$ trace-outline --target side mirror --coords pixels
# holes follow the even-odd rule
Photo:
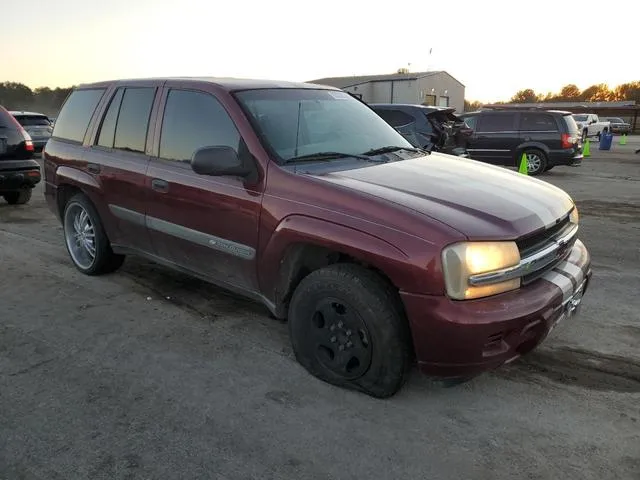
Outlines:
[[[235,150],[228,146],[207,146],[199,149],[194,152],[191,161],[191,166],[194,172],[201,175],[218,176],[239,176],[244,177],[249,175],[252,171],[246,166],[245,166]]]

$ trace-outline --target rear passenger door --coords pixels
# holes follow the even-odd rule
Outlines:
[[[147,151],[150,146],[153,133],[150,127],[153,107],[158,88],[156,84],[137,84],[130,86],[119,86],[111,92],[111,97],[100,121],[92,146],[86,156],[88,171],[98,177],[103,191],[103,199],[106,205],[109,217],[109,232],[111,243],[116,247],[120,246],[144,252],[151,252],[151,243],[145,223],[145,211],[148,195],[145,184],[145,176],[150,157]]]
[[[516,122],[517,114],[514,112],[486,112],[476,116],[477,119],[474,133],[469,141],[468,150],[472,158],[493,164],[502,165],[512,165],[516,149],[520,142],[519,134],[517,129]]]
[[[519,116],[519,125],[521,144],[528,146],[537,144],[547,153],[555,150],[562,151],[562,144],[559,126],[554,115],[548,113],[536,112],[522,112]]]
[[[257,186],[247,184],[245,179],[232,176],[215,176],[199,175],[192,170],[190,160],[197,149],[207,146],[229,146],[248,162],[254,161],[236,126],[223,105],[212,93],[189,88],[189,84],[169,83],[164,90],[158,146],[158,156],[152,159],[147,174],[147,188],[150,193],[147,211],[147,223],[157,256],[202,275],[226,287],[249,291],[257,291],[257,274],[255,266],[255,257],[258,240],[258,223],[262,200],[261,184]]]

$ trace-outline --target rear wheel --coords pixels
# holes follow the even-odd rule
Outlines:
[[[582,142],[584,143],[586,140],[588,136],[588,132],[585,128],[585,130],[583,130],[582,135]]]
[[[336,264],[315,271],[305,277],[295,291],[289,309],[289,330],[294,352],[299,363],[313,375],[328,383],[361,391],[378,398],[390,397],[402,387],[409,369],[411,356],[409,328],[396,295],[392,288],[377,274],[360,266],[349,264]]]
[[[523,152],[526,156],[527,162],[527,171],[528,175],[535,176],[540,174],[545,171],[547,164],[547,159],[545,154],[541,150],[535,149],[527,149]]]
[[[5,201],[11,205],[18,205],[25,204],[29,202],[32,196],[32,188],[27,188],[17,191],[9,192],[2,194]]]
[[[69,200],[65,207],[63,217],[63,227],[66,246],[72,260],[77,269],[88,275],[98,275],[114,271],[122,265],[125,257],[114,253],[111,248],[109,241],[105,233],[99,216],[95,208],[87,197],[82,194],[77,194]]]

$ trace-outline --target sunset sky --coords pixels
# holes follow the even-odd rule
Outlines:
[[[3,49],[0,65],[0,81],[16,81],[32,86],[63,86],[105,79],[171,75],[182,76],[230,76],[304,81],[322,77],[390,73],[410,64],[410,71],[446,70],[466,85],[466,99],[485,101],[507,99],[521,88],[533,88],[539,92],[556,91],[569,82],[584,88],[596,83],[616,84],[640,79],[640,67],[633,32],[640,28],[640,2],[636,0],[598,1],[538,0],[534,2],[514,1],[394,1],[370,0],[297,2],[253,0],[224,1],[214,0],[31,0],[28,4],[12,1],[2,5],[3,18],[23,21],[4,21],[0,33],[0,44],[12,48]],[[27,4],[34,17],[24,17]]]

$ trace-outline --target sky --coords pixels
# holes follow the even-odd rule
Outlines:
[[[558,90],[570,82],[583,89],[595,83],[619,84],[640,79],[640,64],[635,33],[640,27],[640,0],[618,0],[614,2],[557,0],[513,1],[354,0],[296,1],[269,0],[29,0],[29,8],[39,20],[35,22],[5,21],[0,29],[0,45],[8,46],[0,56],[0,81],[16,81],[33,87],[63,87],[100,80],[163,76],[219,76],[304,81],[325,77],[392,73],[406,66],[412,71],[445,70],[466,85],[466,99],[486,102],[509,99],[519,89],[532,88],[540,93]],[[4,19],[25,19],[25,4],[13,1],[2,5]]]

